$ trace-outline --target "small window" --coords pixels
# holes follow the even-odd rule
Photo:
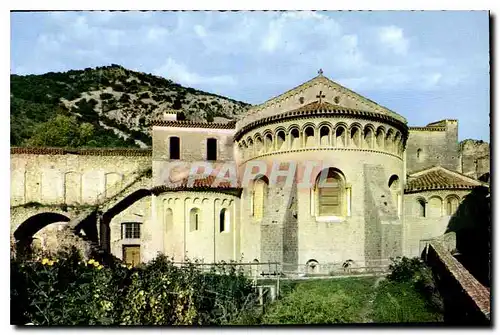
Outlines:
[[[209,138],[208,140],[207,138],[207,160],[209,160],[213,161],[217,160],[217,140],[213,138]]]
[[[318,261],[314,259],[310,259],[310,260],[306,262],[306,265],[307,273],[317,273],[318,271],[319,265]]]
[[[180,159],[180,141],[179,137],[170,137],[169,143],[170,155],[170,159]]]
[[[417,149],[416,157],[418,161],[421,161],[422,159],[422,149],[418,148],[420,149]]]
[[[122,238],[131,239],[139,239],[140,237],[140,223],[123,223],[122,226]]]
[[[192,208],[190,212],[190,231],[195,231],[199,230],[200,216],[200,210],[197,208]]]
[[[229,231],[229,213],[226,208],[222,209],[221,210],[219,216],[219,231],[222,232],[220,233]]]

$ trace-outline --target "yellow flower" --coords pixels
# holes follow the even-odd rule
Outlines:
[[[48,263],[50,261],[46,258],[45,257],[42,261],[42,265],[44,265]]]
[[[92,259],[91,258],[88,262],[88,264],[93,264],[95,261]]]
[[[100,265],[96,268],[99,270],[103,268],[103,267],[104,266]]]
[[[130,270],[132,269],[132,266],[130,266],[126,267]]]
[[[99,266],[99,262],[96,261],[93,263],[95,267],[98,267]]]
[[[49,260],[47,264],[50,266],[52,266],[54,263],[54,261],[50,260],[50,262]]]

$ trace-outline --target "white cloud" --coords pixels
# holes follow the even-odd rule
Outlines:
[[[391,49],[394,53],[403,55],[407,54],[409,46],[409,42],[404,36],[403,29],[396,26],[387,26],[379,29],[378,33],[379,41],[384,45]]]
[[[187,86],[194,85],[202,85],[204,84],[221,86],[232,85],[236,85],[236,80],[232,76],[224,75],[208,76],[204,76],[189,70],[186,65],[176,62],[173,58],[168,58],[165,63],[154,71],[157,74],[169,78],[182,84]]]

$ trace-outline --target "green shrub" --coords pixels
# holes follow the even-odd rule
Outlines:
[[[241,310],[251,306],[255,299],[252,283],[234,266],[225,263],[213,268],[208,272],[204,272],[194,263],[188,263],[183,267],[175,266],[171,260],[161,255],[148,263],[134,268],[128,267],[118,261],[114,261],[105,266],[92,259],[87,262],[83,261],[75,248],[72,252],[59,255],[56,259],[29,260],[11,259],[11,324],[32,323],[36,325],[215,325],[229,322],[240,315]]]

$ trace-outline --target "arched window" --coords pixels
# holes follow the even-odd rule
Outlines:
[[[378,128],[377,131],[376,137],[377,147],[379,149],[383,149],[384,147],[384,130],[382,128]]]
[[[277,149],[280,150],[286,150],[285,142],[286,140],[285,132],[281,130],[281,131],[278,132],[276,136],[277,142]]]
[[[253,209],[252,211],[254,216],[256,220],[261,220],[263,217],[267,195],[268,182],[266,177],[262,177],[255,180],[254,185],[252,200]]]
[[[290,144],[292,149],[295,149],[300,148],[300,141],[299,132],[297,128],[295,128],[290,131],[290,140],[291,140]]]
[[[360,132],[358,128],[356,127],[352,127],[350,130],[350,144],[356,147],[360,147],[360,141],[361,143],[360,136]]]
[[[169,158],[172,159],[180,159],[180,141],[179,137],[170,137],[169,140]]]
[[[446,212],[447,216],[451,216],[455,214],[459,206],[459,199],[457,196],[453,195],[448,197],[446,203]]]
[[[329,146],[330,144],[330,128],[327,126],[322,126],[320,129],[320,145],[323,146]]]
[[[422,161],[423,157],[423,153],[421,148],[418,148],[416,154],[417,161]]]
[[[393,136],[392,129],[390,129],[387,134],[385,140],[385,148],[388,152],[392,152],[393,150]]]
[[[401,200],[400,184],[399,177],[396,175],[392,175],[389,180],[388,184],[391,194],[394,205],[397,211],[397,215],[400,216]]]
[[[326,174],[324,170],[318,175],[315,186],[316,190],[316,194],[317,210],[318,216],[344,216],[345,200],[345,187],[344,178],[338,170],[329,167]]]
[[[212,138],[208,138],[207,141],[207,151],[206,156],[207,154],[207,160],[213,161],[217,160],[217,139]]]
[[[246,158],[252,158],[254,155],[254,149],[253,140],[250,138],[247,139],[248,150],[246,156]]]
[[[228,232],[230,228],[230,219],[229,212],[226,208],[222,208],[219,214],[219,232]]]
[[[437,197],[433,197],[429,199],[429,206],[428,211],[429,217],[437,218],[442,216],[442,202],[441,198]]]
[[[342,127],[338,127],[336,130],[335,134],[336,138],[336,146],[339,147],[345,147],[346,145],[346,132],[344,128]]]
[[[418,206],[418,216],[421,217],[426,217],[426,204],[425,200],[421,199],[419,199],[417,200]]]
[[[172,230],[173,226],[173,213],[172,209],[168,208],[165,211],[165,230],[168,231]]]
[[[273,150],[273,140],[272,135],[268,133],[265,137],[265,152],[272,152]]]
[[[201,218],[200,214],[201,214],[199,209],[197,208],[192,208],[190,211],[190,223],[189,221],[190,228],[190,232],[199,230]]]
[[[305,136],[305,147],[314,147],[315,145],[315,137],[314,128],[312,127],[307,127],[304,132]]]
[[[367,148],[373,148],[373,146],[374,134],[372,129],[368,127],[366,127],[364,131],[364,137],[365,143]]]

